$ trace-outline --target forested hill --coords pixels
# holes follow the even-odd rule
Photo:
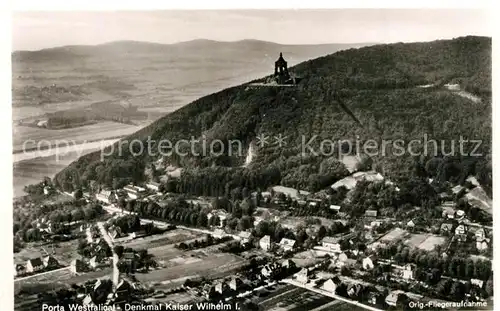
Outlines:
[[[400,156],[389,150],[385,155],[372,155],[373,168],[394,179],[415,169],[422,174],[458,183],[462,182],[468,174],[477,175],[483,184],[491,183],[491,38],[469,37],[420,43],[378,45],[356,49],[351,49],[301,63],[289,70],[302,79],[297,87],[256,87],[245,84],[203,97],[160,119],[124,140],[167,139],[174,143],[182,139],[189,140],[193,137],[206,137],[208,146],[213,139],[242,141],[245,149],[261,135],[269,136],[269,143],[264,147],[256,147],[256,154],[249,165],[242,166],[247,153],[237,156],[222,155],[190,156],[173,156],[164,158],[163,164],[185,168],[176,190],[207,195],[219,195],[235,187],[255,188],[278,184],[312,190],[318,190],[349,174],[336,153],[328,155],[302,154],[301,142],[316,137],[310,145],[316,151],[322,139],[369,140],[423,139],[424,133],[431,139],[448,141],[445,152],[450,151],[450,140],[469,139],[483,140],[480,151],[485,155],[481,157],[441,156],[413,157],[407,154]],[[158,157],[146,155],[132,156],[127,145],[123,145],[121,154],[116,151],[101,162],[99,152],[87,155],[74,162],[56,176],[56,182],[68,189],[83,186],[92,180],[109,187],[117,187],[131,181],[141,181],[164,173],[155,169],[151,172],[151,163],[157,163]],[[272,138],[281,134],[286,137],[286,145],[278,147]],[[459,83],[461,91],[451,91],[443,85]],[[478,97],[479,101],[462,96],[466,91]],[[187,144],[183,150],[191,150]],[[465,145],[468,151],[473,145]],[[270,64],[270,74],[274,64]]]

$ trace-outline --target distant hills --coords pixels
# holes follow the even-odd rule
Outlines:
[[[402,139],[407,142],[412,139],[422,139],[424,135],[437,140],[458,140],[460,136],[484,141],[479,150],[483,153],[482,157],[442,156],[413,157],[408,154],[399,156],[389,152],[372,156],[373,168],[394,180],[415,170],[425,175],[454,183],[462,183],[468,175],[477,175],[482,184],[491,184],[491,112],[491,38],[469,36],[455,39],[420,43],[374,45],[357,49],[348,49],[298,64],[289,70],[303,78],[298,86],[289,88],[253,87],[246,83],[203,97],[158,120],[149,126],[130,136],[125,140],[168,139],[174,142],[192,137],[206,137],[209,143],[214,140],[241,140],[246,148],[264,134],[271,138],[281,134],[287,137],[287,146],[272,145],[257,149],[255,157],[248,166],[242,167],[245,157],[236,157],[229,154],[200,156],[173,156],[163,159],[163,164],[184,167],[184,172],[176,189],[186,192],[208,195],[217,195],[236,187],[257,188],[276,184],[317,191],[348,175],[346,168],[333,153],[329,155],[302,155],[301,142],[316,137],[311,146],[318,150],[322,139],[369,140],[377,141]],[[110,187],[147,178],[143,172],[159,159],[145,154],[135,157],[124,147],[122,155],[117,152],[101,161],[98,151],[80,158],[56,176],[56,182],[66,188],[82,186],[93,180]],[[213,51],[205,55],[222,60],[224,55],[236,45],[249,45],[247,56],[239,62],[252,65],[252,55],[263,61],[258,55],[269,55],[269,61],[274,60],[276,51],[283,51],[287,55],[284,47],[261,42],[244,41],[227,44],[227,50]],[[443,85],[457,82],[462,89],[481,98],[481,102],[474,102],[447,89]],[[174,48],[193,45],[210,46],[212,42],[194,41],[181,44]],[[299,47],[306,52],[309,47]]]
[[[50,48],[37,51],[17,51],[12,53],[13,79],[13,106],[38,106],[48,104],[81,101],[95,102],[122,99],[139,99],[136,104],[144,107],[170,107],[177,108],[195,99],[228,86],[233,86],[272,72],[274,63],[280,52],[284,53],[290,65],[345,49],[367,45],[363,43],[355,44],[287,45],[255,40],[245,40],[233,42],[221,42],[209,40],[195,40],[173,44],[165,44],[130,41],[120,41],[91,46],[78,45]],[[56,84],[62,91],[57,93],[48,88]],[[165,112],[173,110],[169,108]]]

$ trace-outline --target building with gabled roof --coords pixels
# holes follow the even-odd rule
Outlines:
[[[263,237],[259,240],[259,246],[265,251],[269,251],[271,247],[271,240],[269,235],[267,235]]]
[[[308,269],[307,268],[303,268],[303,269],[296,273],[295,276],[295,277],[297,281],[305,284],[306,283],[310,280],[309,279],[310,274]]]
[[[29,273],[37,272],[44,269],[45,268],[43,262],[41,258],[33,258],[35,259],[31,259],[27,260],[26,265],[26,272]]]
[[[59,266],[59,262],[52,256],[48,255],[50,256],[47,256],[43,257],[43,264],[45,268],[50,269],[55,268]]]
[[[342,252],[341,251],[340,242],[339,244],[339,239],[334,237],[326,236],[321,241],[322,247],[323,247],[331,252],[338,253]]]
[[[281,248],[285,251],[292,251],[294,248],[294,244],[295,246],[296,241],[292,239],[283,238],[280,242],[279,244]]]
[[[71,262],[70,267],[70,271],[74,274],[76,274],[85,271],[86,266],[84,262],[82,260],[78,259],[75,259]]]
[[[244,244],[248,243],[251,237],[251,232],[247,231],[240,231],[238,235],[242,244]]]
[[[335,294],[338,284],[337,284],[330,278],[329,278],[322,284],[321,289],[322,289],[332,294]]]
[[[376,218],[378,214],[378,211],[376,210],[366,210],[365,213],[365,218]]]

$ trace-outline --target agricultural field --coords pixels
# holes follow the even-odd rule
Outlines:
[[[100,270],[88,272],[77,275],[72,274],[69,268],[65,269],[57,270],[46,274],[40,275],[30,278],[22,279],[14,282],[15,290],[28,286],[48,285],[52,289],[57,289],[67,287],[72,284],[80,284],[85,282],[89,280],[100,278],[111,278],[112,272],[112,268],[108,267]]]
[[[14,263],[25,263],[26,260],[39,257],[46,256],[49,254],[55,258],[63,266],[68,266],[71,262],[74,259],[79,256],[76,253],[78,245],[78,239],[68,241],[55,243],[38,246],[27,247],[23,249],[19,252],[14,254]]]
[[[130,247],[136,249],[148,249],[149,253],[154,253],[161,254],[163,249],[167,249],[173,248],[174,244],[197,238],[202,235],[197,232],[184,229],[176,229],[171,231],[167,231],[166,233],[130,240],[122,244],[125,247]]]
[[[245,264],[245,260],[237,256],[230,254],[221,253],[219,254],[211,254],[207,256],[189,257],[191,256],[179,256],[171,260],[167,263],[168,267],[156,270],[152,273],[142,274],[136,274],[137,279],[142,282],[151,282],[162,283],[160,282],[176,279],[193,276],[192,277],[199,276],[209,278],[215,278],[224,276]]]

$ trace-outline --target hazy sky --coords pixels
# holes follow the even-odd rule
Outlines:
[[[385,42],[400,42],[423,41],[469,35],[481,35],[492,36],[492,29],[487,11],[476,9],[332,9],[328,10],[249,10],[227,11],[148,11],[88,12],[15,12],[12,18],[13,50],[34,50],[56,46],[80,44],[97,44],[119,40],[131,40],[170,43],[201,38],[226,41],[232,41],[244,39],[256,39],[291,44]]]

